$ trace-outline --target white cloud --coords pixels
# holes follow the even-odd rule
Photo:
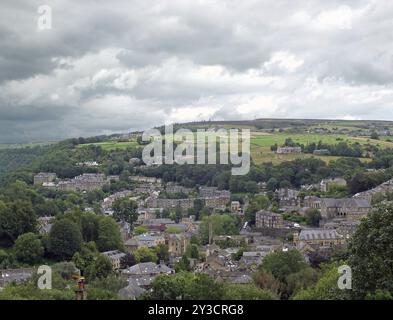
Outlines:
[[[293,72],[303,65],[304,61],[298,58],[293,54],[289,52],[285,51],[278,51],[280,52],[275,52],[270,60],[271,61],[266,62],[264,66],[269,70],[271,70],[275,68],[273,67],[278,67],[279,69],[284,70],[289,72]]]
[[[342,5],[335,9],[326,11],[322,11],[313,21],[316,27],[325,28],[335,28],[344,30],[352,28],[352,19],[353,13],[350,7],[346,5]]]

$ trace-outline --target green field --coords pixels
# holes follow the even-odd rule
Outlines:
[[[279,146],[283,144],[287,138],[291,138],[294,142],[306,145],[313,142],[317,143],[320,141],[327,144],[336,144],[344,141],[348,143],[353,143],[357,142],[361,144],[370,144],[379,146],[383,148],[393,147],[393,142],[381,140],[374,140],[364,137],[352,137],[344,135],[338,135],[331,134],[329,135],[315,134],[264,134],[253,133],[251,140],[251,153],[253,161],[258,164],[262,163],[271,162],[277,164],[286,161],[292,161],[296,159],[317,158],[327,162],[341,158],[336,156],[317,156],[310,154],[290,154],[278,155],[270,150],[271,146],[277,143]],[[360,160],[366,162],[371,160],[368,158],[360,158]]]
[[[378,145],[384,148],[391,147],[393,148],[393,142],[382,140],[373,140],[366,137],[351,137],[346,135],[340,134],[294,134],[281,133],[273,134],[264,134],[252,133],[251,144],[262,147],[269,147],[275,144],[282,145],[287,138],[291,138],[294,142],[306,145],[313,142],[317,143],[320,141],[327,144],[336,144],[344,141],[349,143],[353,143],[357,142],[361,144],[367,144]]]
[[[336,156],[317,156],[310,154],[292,154],[278,155],[271,151],[270,148],[273,144],[283,145],[287,138],[291,138],[294,142],[306,145],[313,142],[317,143],[320,141],[327,144],[336,144],[340,142],[367,144],[377,145],[383,148],[393,148],[393,142],[382,140],[373,140],[366,137],[353,137],[342,134],[301,134],[278,133],[272,134],[253,131],[251,135],[251,154],[253,161],[257,164],[271,162],[276,164],[286,161],[291,161],[296,159],[317,158],[327,162],[341,158]],[[124,150],[130,147],[134,148],[139,146],[135,140],[131,140],[127,142],[120,142],[112,140],[101,142],[77,145],[79,149],[90,145],[101,146],[105,151]],[[368,158],[360,158],[360,160],[366,162],[371,160]],[[173,136],[166,136],[165,139],[171,140]]]
[[[93,145],[102,147],[103,150],[108,151],[121,150],[125,150],[130,147],[135,147],[139,146],[137,142],[132,140],[127,142],[107,141],[95,143],[81,144],[76,147],[78,148],[82,148]]]
[[[270,147],[260,147],[255,145],[251,145],[251,155],[252,159],[255,164],[259,164],[271,162],[274,164],[277,164],[288,161],[292,161],[298,159],[316,158],[324,161],[327,163],[331,161],[336,160],[343,157],[335,156],[316,156],[316,155],[301,153],[303,154],[284,154],[278,155],[270,150]],[[363,162],[369,162],[372,160],[369,158],[358,158]]]

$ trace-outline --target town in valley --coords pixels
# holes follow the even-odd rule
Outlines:
[[[8,168],[1,171],[0,209],[0,299],[157,299],[162,300],[197,299],[340,299],[389,297],[390,291],[364,263],[375,263],[369,252],[375,251],[382,264],[389,253],[388,237],[393,215],[393,139],[390,134],[393,123],[367,121],[357,122],[314,120],[271,120],[262,119],[244,122],[206,122],[181,124],[193,131],[199,128],[222,128],[248,126],[251,131],[251,167],[248,174],[241,176],[231,175],[231,165],[144,164],[141,154],[144,145],[140,132],[97,137],[69,139],[53,144],[3,149],[1,153],[7,157]],[[52,270],[52,288],[46,291],[37,287],[37,267],[47,264]],[[352,291],[337,288],[338,267],[348,264],[352,271]],[[363,282],[364,277],[376,281],[372,284]]]

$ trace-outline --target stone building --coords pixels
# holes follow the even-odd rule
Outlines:
[[[164,232],[166,229],[168,225],[173,225],[176,223],[172,220],[167,218],[155,218],[157,219],[153,219],[145,220],[143,222],[143,226],[147,227],[150,231],[157,231]]]
[[[140,263],[130,267],[129,268],[122,271],[122,275],[129,277],[136,276],[141,276],[145,275],[152,276],[156,276],[160,274],[173,274],[176,272],[175,271],[167,266],[163,263],[158,264],[151,262],[147,262],[143,263]]]
[[[241,211],[241,205],[239,201],[232,201],[231,204],[231,212],[236,213],[237,213]]]
[[[371,205],[368,200],[363,199],[345,198],[340,199],[326,198],[322,198],[321,201],[321,215],[323,219],[343,218],[350,219],[360,219],[366,216],[372,209]]]
[[[101,254],[109,258],[110,262],[111,260],[113,270],[119,270],[121,265],[121,259],[126,256],[126,254],[118,250],[114,250],[110,251],[102,252]]]
[[[303,206],[307,208],[318,209],[322,208],[321,207],[321,198],[314,196],[305,196],[303,202]]]
[[[184,233],[179,233],[181,234],[167,234],[165,237],[165,242],[168,247],[168,250],[171,256],[179,257],[183,255],[186,251],[186,249],[189,243],[189,240]]]
[[[229,241],[233,243],[235,247],[236,246],[241,246],[245,244],[248,244],[249,240],[247,236],[243,235],[218,235],[213,237],[213,243],[217,245],[218,245],[223,242]]]
[[[193,190],[192,188],[188,188],[178,185],[177,185],[173,183],[168,183],[165,188],[166,193],[171,194],[182,193],[186,194],[190,194]]]
[[[129,179],[134,182],[149,183],[157,184],[161,184],[161,179],[155,177],[137,176],[130,176]]]
[[[133,193],[134,192],[129,190],[125,190],[123,191],[117,192],[107,197],[102,201],[101,206],[101,207],[104,211],[112,208],[112,206],[116,200],[123,198],[130,197],[131,197]]]
[[[358,220],[349,220],[335,219],[332,221],[330,221],[326,223],[321,226],[325,229],[333,229],[337,231],[337,233],[343,236],[347,239],[351,238],[354,233],[361,222]]]
[[[157,198],[159,197],[150,197],[148,201],[147,202],[147,206],[150,207],[157,207],[167,209],[174,209],[179,208],[184,211],[185,211],[190,208],[193,208],[194,204],[194,199],[189,198],[181,199]]]
[[[149,248],[156,247],[161,244],[165,244],[165,239],[164,237],[160,235],[148,234],[142,234],[135,237],[133,238],[136,239],[138,243],[138,247],[147,247]]]
[[[200,187],[199,190],[199,197],[202,198],[212,197],[223,196],[229,196],[230,198],[230,191],[226,190],[220,190],[216,187]]]
[[[191,198],[177,199],[165,198],[161,198],[154,196],[149,197],[146,201],[146,206],[150,208],[157,208],[157,207],[165,209],[174,209],[179,208],[183,211],[187,211],[189,209],[194,207],[194,200],[198,199],[202,200],[205,206],[211,208],[218,208],[225,207],[230,201],[230,194],[224,193],[217,196],[207,197]]]
[[[282,228],[284,227],[283,223],[283,219],[281,214],[279,214],[263,210],[256,212],[256,214],[255,225],[257,229],[268,228]]]
[[[282,208],[288,210],[297,210],[300,206],[299,191],[297,190],[286,188],[282,188],[275,191],[275,197],[278,199],[280,208]]]
[[[206,207],[211,208],[222,208],[226,206],[230,201],[230,195],[224,194],[223,195],[215,196],[211,197],[199,198],[203,200]]]
[[[56,173],[54,173],[40,172],[34,176],[34,185],[39,186],[39,185],[43,185],[45,183],[50,183],[54,182],[57,178],[57,177]]]
[[[307,246],[317,250],[324,248],[332,248],[336,246],[340,246],[345,244],[345,237],[339,234],[336,230],[330,229],[305,229],[300,231],[300,233],[294,233],[293,241],[295,246],[299,249],[301,249]]]
[[[254,265],[257,266],[261,264],[263,259],[267,254],[265,252],[259,251],[245,251],[242,256],[239,262],[247,267],[250,267]]]
[[[276,153],[279,154],[297,154],[302,153],[302,148],[300,147],[278,147]]]
[[[64,180],[59,182],[57,186],[58,189],[64,191],[91,191],[102,188],[107,182],[104,174],[88,173],[84,173],[84,174],[77,176],[70,180]]]

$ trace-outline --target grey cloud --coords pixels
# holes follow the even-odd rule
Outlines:
[[[390,110],[393,91],[392,3],[388,1],[355,0],[311,1],[286,0],[268,1],[236,1],[232,0],[200,1],[171,0],[165,1],[132,1],[120,0],[111,2],[102,0],[70,1],[46,1],[53,8],[53,29],[42,32],[36,29],[37,9],[41,1],[3,0],[0,15],[0,106],[1,140],[56,139],[73,135],[90,135],[143,128],[173,120],[181,121],[181,111],[202,108],[200,117],[222,119],[253,118],[265,114],[283,117],[322,117],[393,118]],[[97,80],[105,70],[112,75]],[[129,74],[135,74],[135,79],[129,79]]]

